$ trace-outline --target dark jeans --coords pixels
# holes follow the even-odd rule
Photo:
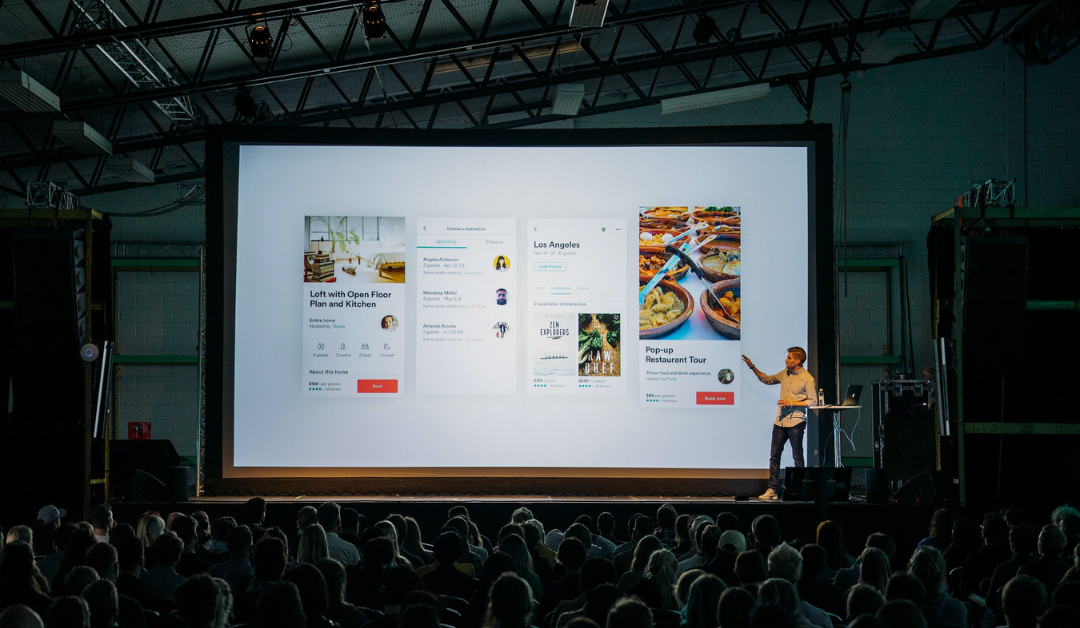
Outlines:
[[[796,469],[805,466],[803,450],[803,437],[807,421],[803,421],[794,426],[785,428],[774,424],[772,436],[769,475],[768,488],[776,490],[778,486],[781,458],[786,440],[790,442]]]

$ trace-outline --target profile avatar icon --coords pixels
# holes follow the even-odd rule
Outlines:
[[[495,338],[503,338],[507,333],[509,329],[509,325],[504,322],[498,322],[492,327],[495,331]]]
[[[494,267],[496,271],[503,272],[509,269],[510,263],[508,258],[504,255],[500,255],[495,258],[494,263]]]
[[[501,306],[506,305],[507,301],[507,296],[508,294],[506,288],[501,288],[496,290],[496,303]]]
[[[723,369],[718,372],[718,380],[723,384],[730,384],[734,379],[734,372],[730,369]]]
[[[382,318],[380,325],[382,329],[388,331],[395,331],[398,325],[398,321],[395,316],[391,315],[387,315]]]

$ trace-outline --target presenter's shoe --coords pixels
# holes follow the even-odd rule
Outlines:
[[[764,500],[774,500],[778,499],[778,495],[774,489],[769,488],[765,493],[759,496],[759,499]]]

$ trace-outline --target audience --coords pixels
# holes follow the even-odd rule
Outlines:
[[[615,516],[579,514],[566,529],[549,532],[531,509],[519,507],[503,525],[492,526],[494,548],[462,506],[454,506],[430,546],[422,542],[420,521],[397,513],[373,520],[331,501],[301,509],[293,538],[267,523],[267,502],[256,497],[230,515],[173,512],[164,521],[156,512],[136,513],[134,529],[109,507],[94,507],[90,522],[60,522],[64,511],[46,506],[32,524],[8,528],[0,554],[0,628],[256,628],[705,628],[831,628],[845,624],[849,628],[1080,628],[1080,513],[1070,506],[1058,507],[1045,527],[1016,508],[959,518],[948,508],[934,512],[929,534],[908,558],[913,542],[881,532],[850,540],[863,548],[857,559],[850,555],[841,521],[827,520],[815,526],[784,523],[812,536],[785,535],[773,515],[756,516],[746,531],[732,512],[720,512],[715,520],[703,514],[680,513],[669,503],[657,510],[655,520],[639,512],[627,521],[630,542],[615,541]],[[891,565],[906,560],[907,570],[893,573]],[[35,561],[34,543],[43,552]]]

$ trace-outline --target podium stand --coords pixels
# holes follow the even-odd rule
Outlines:
[[[841,432],[839,422],[840,412],[855,410],[861,410],[863,406],[824,405],[808,406],[808,409],[820,412],[831,412],[833,421],[834,466],[838,468],[842,467],[840,451],[841,443],[840,436]]]

